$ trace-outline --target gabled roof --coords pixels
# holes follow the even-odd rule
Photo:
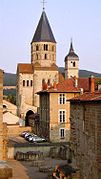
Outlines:
[[[56,43],[55,39],[50,26],[48,19],[46,15],[45,11],[43,11],[37,27],[33,38],[31,43],[36,42],[44,42],[42,41],[47,42],[52,42]]]
[[[80,92],[80,88],[74,86],[74,83],[72,79],[66,79],[68,80],[64,80],[64,81],[57,84],[54,83],[52,87],[46,89],[39,92],[38,93],[38,94],[43,93],[73,93]],[[47,84],[45,84],[46,86],[47,88]]]
[[[85,92],[89,92],[90,86],[89,82],[89,78],[78,78],[78,86],[79,88],[83,88],[84,93]],[[100,80],[101,82],[101,78],[95,78],[95,90],[97,90],[97,84]]]
[[[25,73],[32,74],[33,72],[33,65],[31,64],[23,64],[19,63],[18,66],[18,72],[21,73]]]
[[[76,101],[74,102],[79,101],[91,101],[89,102],[94,101],[95,102],[96,101],[100,101],[101,103],[101,88],[100,90],[93,92],[95,93],[87,92],[86,92],[78,97],[74,98],[73,98],[69,101]]]

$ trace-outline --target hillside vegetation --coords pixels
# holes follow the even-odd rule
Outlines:
[[[16,86],[16,74],[8,73],[4,73],[4,86]],[[101,74],[89,71],[85,70],[79,70],[79,77],[88,77],[92,75],[96,77],[101,78]],[[64,68],[63,67],[59,67],[59,71],[63,73],[64,73]]]

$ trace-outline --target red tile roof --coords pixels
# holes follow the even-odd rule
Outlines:
[[[57,84],[54,83],[53,86],[47,89],[41,90],[43,91],[38,92],[38,94],[41,93],[45,92],[52,93],[57,93],[62,92],[62,93],[66,92],[64,93],[68,92],[66,93],[71,92],[80,92],[80,88],[74,86],[74,83],[72,79],[66,79],[68,80],[64,80],[64,81]],[[45,84],[45,88],[47,88],[47,84]]]
[[[18,69],[19,73],[31,73],[32,75],[33,71],[33,65],[31,64],[18,64]]]
[[[101,101],[101,88],[100,90],[93,92],[95,93],[86,92],[78,97],[70,99],[72,100],[70,101]]]
[[[83,88],[84,92],[89,92],[90,87],[89,84],[89,78],[79,78],[78,81],[78,86],[79,88]],[[101,78],[95,78],[95,88],[97,91],[97,82],[100,81],[101,81]]]

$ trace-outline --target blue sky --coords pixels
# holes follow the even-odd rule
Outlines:
[[[79,56],[80,60],[79,64],[79,68],[82,69],[93,71],[101,73],[101,0],[46,0],[47,2],[45,5],[45,10],[54,34],[55,38],[57,42],[57,66],[64,66],[64,59],[67,54],[69,50],[70,42],[71,38],[73,39],[73,43],[75,51]],[[31,59],[30,54],[30,43],[32,39],[34,33],[42,12],[42,5],[41,0],[0,0],[0,68],[7,72],[16,73],[17,63],[30,63]]]

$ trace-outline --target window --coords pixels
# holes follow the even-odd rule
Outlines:
[[[54,46],[52,46],[52,51],[54,51]]]
[[[47,59],[47,54],[45,54],[45,59]]]
[[[23,80],[23,86],[25,86],[25,80]]]
[[[36,54],[36,60],[38,60],[38,54]]]
[[[73,63],[73,67],[75,67],[76,66],[74,61]]]
[[[2,107],[6,109],[8,107],[6,105],[2,105],[4,106]]]
[[[66,129],[62,128],[60,130],[60,138],[64,138],[65,136],[65,130]]]
[[[73,61],[75,62],[71,61],[71,67],[75,67],[76,65],[75,61]]]
[[[39,46],[37,44],[36,46],[36,51],[40,50],[39,49]]]
[[[66,120],[66,111],[64,110],[59,110],[59,121],[60,123],[64,123]]]
[[[29,80],[27,80],[27,86],[29,86]]]
[[[33,81],[31,79],[30,84],[31,87],[33,85]]]
[[[65,104],[65,100],[66,102],[65,98],[65,94],[60,94],[59,99],[59,104]]]
[[[44,51],[48,51],[48,45],[46,44],[44,44]]]

